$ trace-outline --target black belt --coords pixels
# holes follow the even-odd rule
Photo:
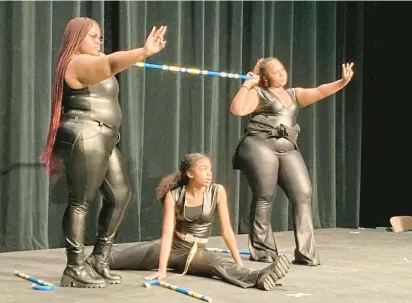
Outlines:
[[[296,144],[297,138],[301,129],[298,127],[289,127],[282,124],[280,124],[280,125],[274,128],[264,128],[252,127],[248,127],[245,135],[255,135],[259,133],[265,134],[269,138],[273,137],[276,138],[286,138],[290,140],[294,143]]]
[[[294,127],[289,127],[282,124],[278,126],[274,127],[261,127],[263,128],[258,127],[248,126],[245,131],[236,148],[234,154],[232,158],[232,165],[233,169],[241,169],[241,165],[238,161],[238,152],[242,141],[248,136],[260,136],[258,137],[264,136],[264,139],[273,138],[285,138],[294,144],[297,150],[299,150],[297,143],[297,139],[300,132],[300,127],[297,123]]]
[[[91,124],[96,124],[100,126],[104,126],[109,128],[114,131],[118,132],[119,130],[116,126],[105,123],[99,120],[90,118],[88,117],[84,117],[72,115],[65,115],[62,120],[65,121],[70,120],[74,120],[74,122],[81,122]]]
[[[284,125],[282,124],[273,129],[255,129],[258,131],[262,132],[267,133],[269,137],[281,138],[290,136],[289,135],[289,131],[287,131],[291,128],[288,128]]]

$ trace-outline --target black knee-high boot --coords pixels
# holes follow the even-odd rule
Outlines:
[[[85,219],[87,212],[83,207],[78,207],[68,206],[65,213],[63,223],[63,227],[65,235],[67,261],[67,265],[62,276],[60,286],[65,287],[101,288],[106,286],[106,282],[87,264],[85,263],[84,244]]]

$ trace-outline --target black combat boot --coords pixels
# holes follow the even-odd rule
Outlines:
[[[111,252],[113,244],[113,239],[108,237],[98,237],[92,253],[87,259],[86,261],[101,277],[105,279],[107,283],[112,284],[122,284],[122,277],[118,275],[110,273],[110,269],[109,264],[111,256]]]
[[[272,264],[265,268],[259,273],[256,285],[257,288],[263,290],[273,290],[276,286],[276,282],[283,278],[287,273],[290,267],[290,262],[286,255],[283,255],[276,258]]]
[[[80,248],[75,251],[69,248],[66,253],[67,255],[67,265],[64,271],[61,279],[60,286],[65,287],[97,288],[101,288],[106,287],[106,283],[104,279],[97,274],[89,265],[85,263],[84,247]]]

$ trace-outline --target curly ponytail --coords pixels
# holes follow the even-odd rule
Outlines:
[[[162,201],[163,201],[167,193],[167,192],[179,187],[181,183],[182,179],[182,174],[180,173],[175,173],[166,176],[161,179],[155,191],[157,200]]]
[[[204,158],[209,158],[205,155],[200,153],[191,153],[186,155],[185,155],[181,161],[180,166],[180,172],[168,175],[162,178],[159,183],[155,191],[156,197],[159,201],[163,201],[168,191],[170,191],[188,184],[187,172],[192,166],[196,164],[197,161]]]

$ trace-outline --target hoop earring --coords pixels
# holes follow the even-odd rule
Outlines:
[[[265,76],[263,79],[263,81],[265,89],[268,89],[268,81]]]

